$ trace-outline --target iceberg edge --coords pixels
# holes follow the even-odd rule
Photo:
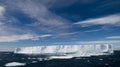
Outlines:
[[[42,55],[57,56],[67,56],[78,57],[91,56],[102,55],[106,55],[114,53],[113,52],[112,45],[110,44],[99,44],[97,45],[58,45],[44,46],[38,46],[26,47],[16,48],[14,52],[15,53],[20,54],[35,55]]]

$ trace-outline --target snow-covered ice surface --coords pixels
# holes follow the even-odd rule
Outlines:
[[[22,63],[16,62],[11,62],[4,65],[7,67],[13,67],[18,66],[22,66],[26,65],[26,63]]]
[[[79,57],[89,56],[98,55],[105,55],[113,53],[112,45],[108,44],[99,44],[97,45],[59,45],[45,46],[40,46],[26,47],[16,48],[14,52],[14,53],[23,54],[36,55],[40,54],[38,55],[47,55],[54,56],[50,58],[58,58],[56,57],[60,58],[64,58]]]

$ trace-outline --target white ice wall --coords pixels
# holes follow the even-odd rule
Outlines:
[[[106,44],[100,44],[98,45],[59,45],[45,46],[38,46],[28,47],[16,48],[14,52],[14,53],[25,54],[41,54],[48,55],[46,54],[51,55],[65,55],[80,56],[86,56],[97,55],[101,55],[109,53],[113,52],[112,51],[112,45]]]

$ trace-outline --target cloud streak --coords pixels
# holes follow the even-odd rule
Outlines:
[[[110,37],[106,37],[106,39],[120,39],[120,36],[108,36]]]
[[[94,30],[88,30],[83,32],[95,32],[103,30],[101,29],[96,29]]]
[[[120,19],[120,14],[114,14],[116,15],[111,15],[103,17],[90,19],[82,21],[80,21],[76,23],[73,23],[84,27],[90,26],[97,25],[117,25],[115,26],[120,25],[120,21],[119,17]]]
[[[5,8],[2,6],[0,6],[0,17],[3,16],[4,12],[5,12]]]
[[[103,43],[109,44],[120,43],[120,40],[106,40],[102,41],[85,41],[83,42],[79,41],[81,42],[76,42],[76,44],[105,44]]]
[[[0,42],[15,42],[23,40],[39,40],[39,38],[44,38],[52,36],[53,35],[48,34],[44,35],[34,35],[28,34],[24,34],[22,35],[18,35],[6,36],[0,36]]]

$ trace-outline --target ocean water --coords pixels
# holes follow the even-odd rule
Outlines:
[[[5,65],[8,63],[14,62],[25,63],[25,65],[23,66],[13,66],[16,67],[120,67],[120,51],[114,51],[114,53],[110,55],[95,56],[87,57],[80,57],[68,59],[63,59],[65,58],[61,59],[52,59],[48,58],[48,56],[32,55],[23,55],[15,54],[11,52],[0,52],[0,67],[6,67]]]

